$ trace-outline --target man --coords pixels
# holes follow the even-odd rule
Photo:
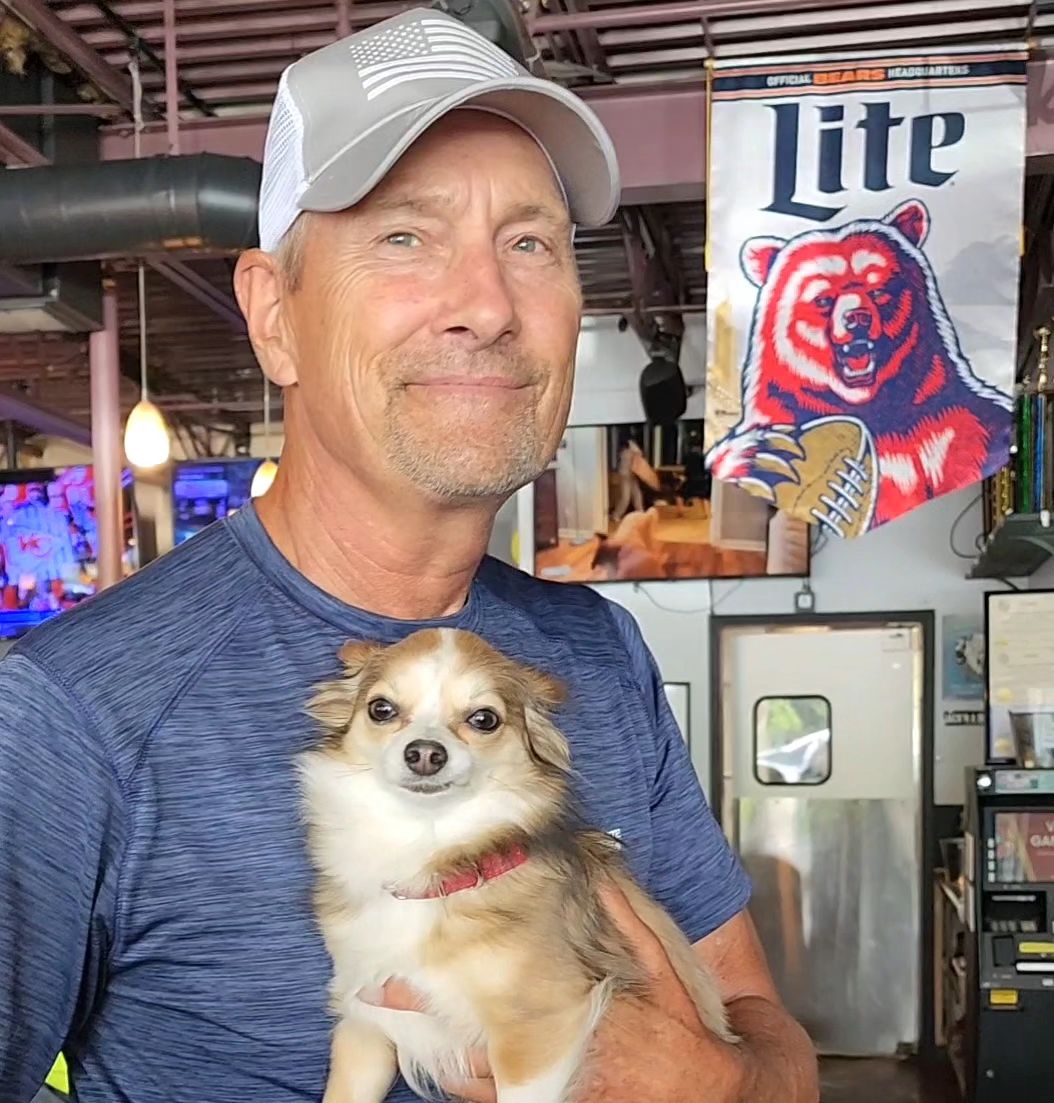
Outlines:
[[[314,924],[293,757],[318,738],[302,709],[314,685],[337,672],[337,650],[348,637],[390,642],[427,623],[470,628],[516,658],[561,675],[571,694],[560,720],[573,745],[582,801],[593,822],[621,836],[636,874],[675,915],[720,979],[741,1046],[722,1045],[702,1030],[660,950],[616,897],[610,905],[653,973],[651,999],[618,1006],[600,1031],[595,1074],[583,1098],[614,1103],[813,1101],[816,1075],[807,1038],[780,1007],[746,914],[747,883],[705,804],[651,660],[632,618],[587,589],[545,584],[482,557],[498,504],[542,470],[556,450],[568,411],[580,306],[570,220],[599,224],[611,216],[618,192],[610,144],[596,120],[572,94],[529,78],[492,46],[443,15],[417,10],[302,59],[283,79],[267,145],[261,200],[261,245],[239,259],[235,286],[262,369],[285,390],[285,446],[274,490],[118,587],[24,641],[0,667],[0,1098],[28,1100],[63,1045],[82,1103],[291,1103],[320,1099],[328,1067],[327,958]],[[386,990],[362,995],[419,1014],[396,977]],[[494,1099],[482,1062],[476,1082],[452,1086],[464,1099]],[[391,1103],[413,1099],[400,1083]]]

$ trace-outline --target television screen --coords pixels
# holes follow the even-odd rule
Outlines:
[[[11,639],[21,635],[45,620],[95,594],[97,583],[97,531],[93,474],[90,465],[61,468],[0,472],[0,638]],[[124,574],[130,574],[137,565],[131,471],[123,474],[124,498]]]
[[[996,881],[1004,884],[1047,883],[1054,881],[1054,812],[998,812],[995,816],[996,853]]]
[[[806,576],[810,570],[809,527],[739,488],[712,480],[704,464],[703,421],[685,420],[668,427],[633,423],[568,428],[552,463],[534,484],[535,572],[538,577],[567,582],[584,582]]]
[[[240,457],[227,459],[215,459],[183,462],[176,465],[173,478],[174,544],[180,544],[210,525],[232,513],[249,501],[252,478],[262,460],[258,458]]]

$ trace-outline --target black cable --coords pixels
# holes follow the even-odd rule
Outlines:
[[[981,499],[983,492],[978,492],[959,513],[951,526],[949,533],[949,548],[957,557],[973,561],[980,550],[979,541],[983,539],[980,533],[975,541],[975,551],[971,553],[964,553],[955,548],[955,534],[958,527],[968,513]]]

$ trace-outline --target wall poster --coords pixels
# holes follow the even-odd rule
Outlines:
[[[990,759],[1018,761],[1020,765],[1054,767],[1054,591],[1036,591],[986,593],[988,755]]]
[[[948,50],[926,56],[906,51],[717,64],[712,81],[709,174],[707,448],[711,472],[838,536],[857,536],[943,494],[974,483],[1006,464],[1010,445],[1024,164],[1026,54],[1020,47]]]

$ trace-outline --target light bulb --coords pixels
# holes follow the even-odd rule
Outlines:
[[[170,442],[167,426],[161,411],[152,402],[143,399],[133,408],[127,419],[124,436],[124,450],[129,463],[138,468],[153,468],[164,464],[170,456]]]
[[[279,467],[276,462],[270,459],[266,459],[257,467],[252,480],[250,490],[250,496],[254,498],[259,497],[266,493],[273,483]]]

